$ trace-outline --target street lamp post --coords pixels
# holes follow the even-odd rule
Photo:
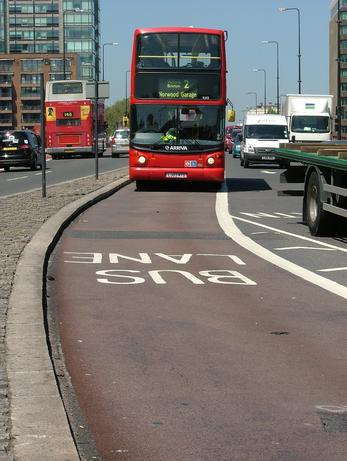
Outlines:
[[[276,46],[276,71],[277,91],[277,112],[279,115],[280,111],[280,100],[279,79],[280,81],[279,72],[279,45],[278,41],[273,40],[270,40],[266,41],[262,41],[262,43],[267,44],[275,44]]]
[[[264,72],[264,114],[266,114],[266,91],[267,87],[266,80],[266,70],[264,69],[253,69],[254,72],[258,72],[260,71]]]
[[[297,12],[298,24],[298,93],[301,94],[301,83],[302,85],[301,76],[301,26],[300,13],[300,9],[298,8],[293,7],[288,8],[284,7],[285,8],[279,8],[279,11],[282,12],[288,11],[292,11],[292,10]]]
[[[80,13],[84,12],[84,10],[79,8],[75,8],[77,9],[67,10],[63,11],[63,72],[64,78],[62,79],[66,80],[66,40],[65,17],[67,13]]]
[[[116,46],[120,44],[117,42],[107,42],[102,45],[102,81],[104,81],[105,69],[105,46],[111,45],[109,46]]]
[[[336,111],[336,115],[335,113],[337,125],[335,129],[337,135],[337,139],[340,140],[342,139],[342,128],[341,124],[342,120],[341,92],[341,49],[340,45],[341,29],[341,5],[340,0],[338,0],[337,7],[338,8],[337,13],[337,92]]]
[[[247,94],[251,94],[255,95],[255,105],[256,115],[257,113],[258,102],[257,93],[255,92],[247,92]]]

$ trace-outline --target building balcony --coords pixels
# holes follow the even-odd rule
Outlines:
[[[41,113],[41,109],[39,108],[22,108],[21,110],[22,114],[37,114]]]
[[[40,83],[38,82],[29,82],[21,81],[21,87],[30,88],[39,88]]]
[[[12,116],[11,118],[5,119],[0,119],[0,126],[12,126],[13,122]]]
[[[22,96],[19,98],[23,101],[34,100],[40,100],[41,98],[41,96],[39,95],[35,96],[31,95],[32,96],[26,95],[28,96]]]

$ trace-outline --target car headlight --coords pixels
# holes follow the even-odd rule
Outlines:
[[[215,161],[216,160],[212,157],[209,157],[207,160],[208,165],[214,165]]]
[[[245,148],[246,152],[250,153],[254,153],[255,151],[253,146],[252,145],[248,145],[246,149]]]

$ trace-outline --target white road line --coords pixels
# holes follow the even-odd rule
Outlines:
[[[266,231],[259,231],[257,232],[252,232],[251,235],[268,234],[270,233]]]
[[[283,251],[290,250],[294,250],[298,249],[302,250],[306,250],[331,251],[336,251],[336,249],[332,248],[313,247],[307,246],[294,246],[290,247],[282,247],[274,248],[274,250]]]
[[[323,269],[317,270],[319,272],[332,272],[343,271],[347,271],[347,267],[341,267],[337,268]]]
[[[21,177],[12,178],[5,180],[8,181],[14,181],[22,179],[25,179],[29,177],[27,176],[23,176]]]
[[[278,215],[282,217],[292,218],[296,218],[296,216],[293,216],[293,215],[280,212],[274,212],[275,215]]]
[[[274,218],[279,219],[280,217],[273,214],[262,212],[253,212],[255,213],[249,212],[240,212],[240,214],[256,218],[265,218],[263,217],[270,218]]]
[[[46,171],[46,174],[53,173],[51,172],[53,171],[50,170]],[[37,172],[39,173],[35,173],[35,175],[42,175],[42,172]]]
[[[215,209],[219,224],[226,235],[230,237],[234,241],[241,246],[267,261],[307,281],[320,287],[345,299],[347,299],[347,287],[325,278],[295,264],[273,253],[255,242],[241,232],[235,224],[233,217],[229,214],[228,207],[228,192],[225,185],[221,191],[217,192]]]

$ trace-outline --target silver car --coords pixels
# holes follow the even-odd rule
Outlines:
[[[112,157],[119,157],[120,153],[127,153],[129,150],[129,142],[130,130],[127,128],[124,128],[120,129],[116,129],[111,139],[111,153]]]

